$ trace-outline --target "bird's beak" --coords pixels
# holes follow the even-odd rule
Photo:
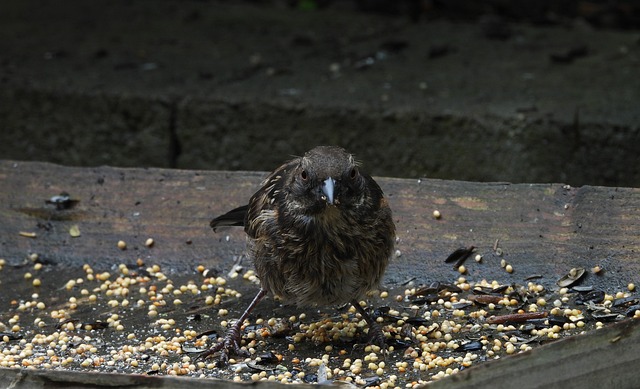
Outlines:
[[[333,205],[334,203],[334,195],[335,181],[333,178],[329,177],[324,181],[322,183],[321,190],[323,194],[323,196],[327,202],[328,204]]]

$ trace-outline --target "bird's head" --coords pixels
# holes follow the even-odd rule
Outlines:
[[[353,157],[342,148],[330,146],[320,146],[311,150],[299,159],[299,164],[294,168],[289,186],[289,200],[296,210],[308,215],[316,214],[325,210],[332,212],[338,209],[344,210],[356,208],[363,203],[366,193],[366,177],[360,172],[358,164]]]

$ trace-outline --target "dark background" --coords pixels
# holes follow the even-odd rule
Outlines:
[[[65,1],[22,0],[0,4],[0,159],[47,161],[74,166],[149,166],[191,169],[270,170],[291,155],[298,155],[318,144],[339,144],[354,152],[374,175],[514,182],[561,182],[575,185],[640,186],[640,4],[635,1],[320,1],[73,0]]]

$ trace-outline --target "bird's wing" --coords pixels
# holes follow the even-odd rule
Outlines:
[[[262,184],[261,188],[252,196],[248,204],[234,209],[222,215],[215,218],[210,222],[210,226],[215,230],[219,227],[234,226],[244,226],[246,231],[250,237],[255,237],[256,231],[256,226],[255,221],[263,222],[259,217],[265,213],[276,212],[277,206],[274,204],[276,195],[281,191],[285,181],[285,177],[295,166],[299,164],[299,159],[295,159],[285,163],[266,177]]]

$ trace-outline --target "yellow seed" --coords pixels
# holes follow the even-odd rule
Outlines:
[[[151,247],[154,245],[154,241],[153,238],[148,238],[145,242],[145,246],[150,247]]]
[[[37,286],[35,287],[41,286],[41,280],[37,278],[32,281],[33,286]]]
[[[74,225],[70,227],[69,232],[70,236],[73,237],[79,237],[81,234],[80,229],[78,225]]]
[[[441,218],[441,214],[439,210],[434,210],[433,212],[433,216],[435,219],[439,219]]]
[[[513,268],[512,265],[508,264],[505,266],[505,270],[509,273],[512,273],[513,272]]]
[[[629,291],[634,291],[635,289],[635,287],[634,283],[629,283],[627,287]]]
[[[457,268],[459,269],[457,269],[459,273],[464,274],[466,271],[466,267],[463,265],[462,265]]]
[[[121,250],[125,250],[127,246],[125,241],[121,240],[117,242],[117,247]]]

